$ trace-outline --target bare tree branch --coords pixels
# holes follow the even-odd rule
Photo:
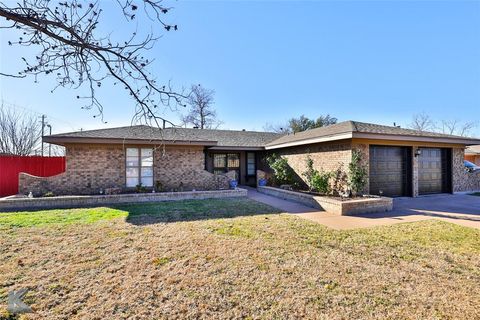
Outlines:
[[[473,129],[477,127],[478,123],[474,121],[468,122],[462,122],[456,119],[446,120],[442,120],[439,124],[434,120],[426,113],[415,114],[412,118],[412,122],[408,126],[408,127],[415,130],[422,131],[439,132],[445,134],[461,136],[468,136]]]
[[[94,116],[103,118],[103,104],[97,97],[97,92],[108,79],[126,91],[136,104],[135,119],[157,125],[164,121],[173,124],[159,114],[159,107],[167,107],[175,111],[178,106],[184,106],[183,100],[188,96],[183,91],[177,92],[170,85],[160,85],[147,68],[151,65],[152,61],[147,58],[146,54],[159,38],[150,33],[139,40],[136,29],[122,41],[115,41],[109,36],[99,36],[97,30],[102,21],[103,11],[99,1],[89,3],[81,0],[66,0],[58,2],[47,0],[24,0],[17,3],[0,1],[0,16],[5,19],[6,25],[1,24],[0,28],[15,29],[21,34],[15,41],[7,41],[10,46],[34,46],[40,49],[34,59],[21,57],[26,67],[15,75],[1,72],[2,76],[20,77],[33,76],[36,80],[39,75],[55,76],[57,83],[53,91],[59,86],[76,89],[85,88],[89,94],[78,94],[76,99],[86,99],[85,109],[97,108],[98,114]],[[146,19],[137,19],[140,5],[148,17],[162,26],[165,31],[177,30],[177,26],[166,23],[162,20],[162,16],[170,11],[169,7],[163,6],[162,0],[117,0],[121,14],[125,19],[125,24],[135,19],[143,23]]]
[[[409,128],[420,131],[434,131],[436,127],[435,121],[427,114],[423,112],[422,113],[416,114],[412,117],[412,121],[409,125]]]

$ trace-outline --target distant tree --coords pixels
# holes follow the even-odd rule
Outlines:
[[[191,85],[191,92],[187,99],[189,107],[188,115],[182,117],[182,120],[185,125],[189,124],[200,129],[216,129],[223,123],[218,120],[216,111],[213,107],[215,90],[206,89],[200,85]]]
[[[161,116],[162,107],[176,108],[183,105],[184,94],[172,89],[169,84],[159,84],[149,70],[152,60],[145,56],[159,38],[151,31],[141,34],[145,30],[177,30],[177,25],[165,23],[163,16],[171,10],[162,0],[127,0],[103,1],[65,0],[61,1],[41,0],[30,0],[12,1],[0,1],[0,28],[5,29],[2,33],[2,39],[6,39],[6,30],[14,37],[6,43],[10,46],[25,47],[35,47],[38,51],[32,56],[5,55],[0,75],[18,78],[33,76],[36,82],[42,75],[51,77],[55,84],[52,92],[59,86],[79,90],[75,98],[87,100],[83,108],[89,109],[94,108],[99,112],[94,116],[103,118],[103,106],[96,93],[107,82],[125,90],[135,104],[135,119],[159,126],[164,121],[172,123]],[[17,65],[8,61],[17,58],[21,59],[25,65],[19,70],[4,72],[10,65]],[[108,25],[108,21],[103,18],[107,9],[115,20],[115,24]],[[113,37],[113,29],[125,28],[128,32],[123,31],[119,37]],[[107,7],[109,2],[113,4],[113,9]]]
[[[315,121],[303,115],[302,115],[298,118],[291,118],[289,121],[288,119],[289,127],[293,133],[304,131],[315,127]]]
[[[338,119],[328,114],[324,116],[320,116],[316,119],[311,119],[303,115],[297,118],[293,118],[289,119],[287,125],[273,125],[268,123],[264,126],[264,130],[276,132],[281,133],[294,133],[303,131],[315,128],[322,127],[330,125],[337,123]]]
[[[453,120],[443,120],[438,123],[434,120],[426,113],[415,114],[412,118],[412,122],[408,126],[408,127],[415,130],[437,132],[445,134],[455,135],[462,136],[468,136],[473,129],[477,127],[478,123],[474,121],[464,122],[455,119]]]
[[[441,129],[442,133],[447,134],[462,136],[466,136],[470,135],[472,129],[473,129],[478,126],[477,122],[461,122],[457,120],[442,120],[441,123]]]
[[[409,128],[420,131],[435,131],[436,125],[434,120],[427,114],[423,112],[422,113],[416,114],[412,117],[412,122],[409,124]]]
[[[0,153],[3,153],[17,155],[28,155],[32,154],[38,145],[41,135],[41,125],[37,118],[24,113],[5,108],[2,103],[0,107]]]

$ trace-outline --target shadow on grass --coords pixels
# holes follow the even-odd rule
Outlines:
[[[115,208],[124,211],[128,213],[126,220],[129,223],[136,225],[145,225],[161,223],[168,223],[216,219],[233,218],[237,217],[279,213],[279,210],[262,203],[247,199],[230,198],[228,199],[220,199],[192,200],[137,204],[116,206]]]

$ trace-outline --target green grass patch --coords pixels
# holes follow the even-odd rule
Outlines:
[[[480,196],[480,192],[477,192],[473,193],[469,194],[469,195],[476,196]]]
[[[150,223],[161,222],[172,222],[187,221],[222,218],[232,218],[238,216],[245,216],[277,212],[277,210],[269,206],[247,199],[210,199],[208,200],[195,200],[147,203],[136,204],[119,206],[114,208],[105,207],[49,210],[35,211],[28,211],[5,213],[0,213],[0,228],[27,227],[34,227],[54,225],[89,224],[104,220],[108,220],[118,218],[127,218],[127,221],[134,223],[143,217],[147,217]],[[112,236],[121,236],[121,234],[112,234]]]
[[[242,198],[231,198],[229,199],[188,200],[152,203],[119,206],[118,209],[128,212],[128,216],[127,221],[135,223],[143,218],[148,218],[149,222],[170,222],[193,221],[212,219],[231,218],[242,216],[248,216],[273,213],[278,213],[278,210],[262,203]]]
[[[159,267],[164,265],[172,261],[172,259],[168,257],[158,257],[160,258],[156,258],[152,261],[155,266]]]
[[[29,212],[31,211],[4,213],[0,213],[0,228],[29,227],[35,227],[53,225],[88,224],[103,220],[108,220],[121,217],[125,217],[129,214],[122,210],[103,207],[96,208],[47,210]]]

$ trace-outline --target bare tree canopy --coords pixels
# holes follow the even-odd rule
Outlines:
[[[410,128],[415,130],[422,131],[434,131],[435,129],[435,121],[433,121],[429,115],[423,112],[418,114],[417,114],[412,117],[412,121],[409,125]]]
[[[281,133],[294,133],[303,131],[315,128],[322,127],[330,125],[337,123],[338,119],[327,114],[319,116],[315,121],[315,119],[311,119],[303,115],[297,118],[293,118],[289,119],[287,124],[283,125],[273,125],[268,123],[264,126],[264,130],[276,132]]]
[[[28,155],[32,154],[40,141],[41,133],[41,125],[37,118],[22,112],[15,111],[5,108],[2,103],[0,107],[0,153],[19,155]]]
[[[99,32],[104,10],[101,5],[108,5],[107,1],[64,0],[60,1],[40,0],[0,1],[0,24],[0,28],[12,30],[12,34],[17,40],[7,42],[12,46],[34,47],[39,50],[35,57],[19,57],[25,64],[25,68],[17,72],[8,74],[1,71],[0,75],[20,78],[34,75],[36,82],[39,75],[49,75],[57,81],[52,91],[60,86],[69,88],[85,90],[85,95],[80,93],[75,97],[87,100],[84,109],[96,108],[103,121],[103,104],[97,97],[97,92],[108,79],[115,85],[125,89],[136,105],[135,119],[159,125],[163,120],[172,123],[159,115],[159,108],[169,107],[173,109],[183,104],[184,93],[174,91],[169,85],[160,85],[148,69],[152,62],[146,56],[147,51],[153,47],[158,37],[151,32],[142,36],[137,34],[137,29],[146,30],[144,24],[149,21],[167,31],[177,30],[177,26],[164,23],[163,16],[169,12],[170,8],[163,5],[163,0],[115,0],[119,21],[132,26],[134,31],[125,35],[125,39],[114,40],[111,35],[114,30]]]
[[[192,125],[200,129],[216,129],[223,123],[218,120],[216,111],[213,107],[215,90],[206,89],[200,85],[192,85],[190,94],[187,100],[188,100],[189,110],[187,115],[182,117],[182,120],[185,125]]]
[[[469,136],[472,130],[477,127],[478,123],[474,121],[464,122],[457,120],[443,120],[438,123],[429,115],[425,113],[415,114],[412,118],[412,122],[408,126],[408,127],[415,130],[437,132],[445,134],[455,135],[462,136]]]
[[[473,122],[461,122],[457,120],[442,120],[441,123],[441,129],[443,133],[447,134],[463,136],[468,136],[471,134],[471,130],[477,127],[477,123],[472,121]]]

